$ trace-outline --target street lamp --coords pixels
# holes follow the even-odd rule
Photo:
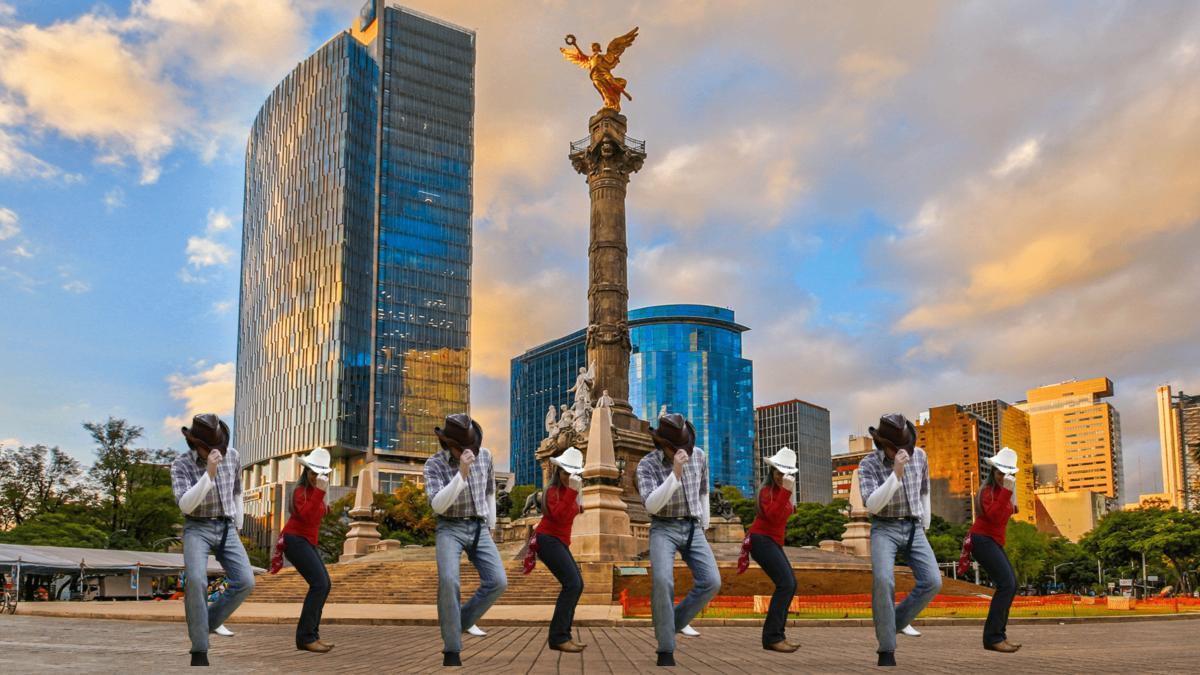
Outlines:
[[[1070,561],[1068,562],[1062,563],[1054,566],[1052,570],[1053,578],[1053,583],[1057,589],[1057,568],[1064,566],[1074,564],[1079,561]]]

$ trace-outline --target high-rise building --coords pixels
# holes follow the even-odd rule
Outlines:
[[[956,404],[933,407],[921,415],[916,426],[918,446],[924,450],[928,458],[931,487],[931,506],[933,513],[952,523],[971,523],[975,514],[975,496],[981,486],[981,479],[990,473],[990,466],[983,462],[995,454],[993,426],[981,417]]]
[[[1104,494],[1114,505],[1120,503],[1123,479],[1120,421],[1118,412],[1103,399],[1113,395],[1113,382],[1103,377],[1077,381],[1070,381],[1032,389],[1027,392],[1028,400],[1015,405],[1029,415],[1032,456],[1035,464],[1057,464],[1057,476],[1063,491],[1090,490]]]
[[[833,455],[831,459],[831,475],[832,499],[842,499],[849,500],[853,473],[858,467],[863,458],[874,451],[873,441],[870,436],[858,436],[851,434],[848,438],[848,453]]]
[[[741,357],[741,334],[749,329],[734,322],[733,310],[702,305],[664,305],[629,311],[631,345],[629,403],[640,419],[655,421],[662,406],[686,416],[697,426],[697,445],[708,453],[711,482],[737,486],[746,495],[754,492],[754,415],[752,401],[752,362]],[[549,405],[559,406],[573,402],[569,391],[580,367],[586,367],[585,331],[581,330],[532,349],[512,360],[510,400],[511,420],[510,461],[518,483],[541,485],[541,473],[534,458],[538,443],[545,437],[544,423]]]
[[[831,446],[829,409],[797,399],[787,401],[755,408],[756,474],[760,483],[766,478],[765,458],[772,456],[782,447],[789,447],[797,453],[799,472],[797,476],[797,501],[802,502],[815,502],[827,504],[832,500],[831,483],[825,478],[831,474]]]
[[[1163,495],[1172,507],[1189,510],[1200,510],[1200,463],[1196,460],[1200,451],[1200,396],[1186,394],[1180,391],[1176,396],[1168,384],[1157,388],[1157,404],[1163,477]]]
[[[1036,509],[1034,493],[1034,476],[1029,421],[1027,413],[1001,400],[996,399],[965,405],[964,409],[977,415],[989,423],[992,427],[994,448],[996,452],[1005,447],[1011,448],[1017,453],[1019,471],[1015,477],[1017,484],[1017,511],[1012,518],[1032,524],[1036,523]]]
[[[274,511],[272,487],[296,480],[296,456],[320,445],[334,456],[333,485],[345,487],[369,464],[382,484],[400,475],[420,475],[420,464],[438,448],[432,429],[446,414],[468,410],[475,33],[379,0],[368,1],[351,28],[335,36],[297,66],[271,93],[256,117],[247,146],[234,441],[242,454],[248,513],[261,516]]]

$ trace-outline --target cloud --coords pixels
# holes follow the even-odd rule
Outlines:
[[[222,301],[214,302],[212,306],[212,310],[214,314],[221,315],[227,314],[236,304],[233,300]]]
[[[62,284],[61,288],[69,293],[80,294],[85,293],[91,290],[91,286],[85,282],[78,280],[71,280]]]
[[[991,172],[992,177],[1003,178],[1021,170],[1026,169],[1033,165],[1037,160],[1041,151],[1041,144],[1037,138],[1027,140],[1011,150],[1003,160]]]
[[[5,207],[0,207],[0,240],[5,240],[13,237],[20,233],[21,230],[18,224],[19,218],[15,212]]]
[[[188,425],[194,415],[202,413],[214,413],[226,419],[233,411],[235,379],[235,367],[233,362],[219,363],[209,366],[203,361],[199,361],[194,364],[194,373],[173,373],[167,376],[168,392],[171,398],[182,403],[182,409],[179,415],[167,417],[163,422],[164,433],[170,434],[177,433],[180,427]]]
[[[10,448],[14,448],[22,446],[22,442],[19,438],[13,437],[6,438],[0,439],[0,447]]]
[[[24,258],[32,258],[34,254],[29,251],[24,245],[18,245],[9,252],[14,255]]]
[[[214,233],[230,229],[232,226],[232,219],[223,211],[214,209],[210,209],[207,216],[207,232]]]
[[[135,0],[123,17],[103,7],[43,27],[7,18],[0,26],[0,103],[13,109],[6,114],[0,110],[0,175],[46,178],[62,175],[61,170],[23,149],[40,134],[50,132],[95,146],[95,162],[113,165],[136,161],[142,185],[158,181],[166,155],[181,145],[192,148],[205,161],[212,161],[222,146],[233,148],[244,141],[246,115],[262,102],[261,88],[279,80],[308,51],[307,21],[328,3],[294,3],[278,0]]]
[[[125,206],[125,194],[123,189],[119,187],[114,187],[106,192],[102,200],[107,212],[111,213],[117,209]]]
[[[212,240],[200,237],[189,237],[187,244],[186,252],[189,264],[197,268],[227,264],[230,260],[233,253],[231,248]]]

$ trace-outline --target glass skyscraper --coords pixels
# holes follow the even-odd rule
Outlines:
[[[254,123],[247,146],[234,442],[242,454],[248,490],[296,479],[296,456],[318,446],[329,447],[335,458],[334,485],[346,485],[368,461],[380,472],[419,474],[419,464],[438,448],[432,429],[448,414],[469,409],[469,336],[475,33],[379,0],[367,1],[352,28],[332,38],[291,72],[268,97]]]
[[[737,486],[745,494],[754,494],[754,416],[752,398],[752,363],[741,356],[741,333],[749,329],[734,322],[733,310],[702,305],[665,305],[629,311],[631,345],[629,401],[636,416],[654,422],[662,406],[686,416],[697,426],[697,444],[709,454],[711,482]],[[572,403],[570,390],[579,368],[586,365],[585,331],[580,331],[525,352],[511,362],[511,464],[519,484],[540,484],[541,476],[534,457],[538,442],[546,435],[543,426],[548,406]]]

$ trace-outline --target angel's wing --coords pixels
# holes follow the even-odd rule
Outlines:
[[[566,60],[575,64],[584,69],[590,69],[590,59],[576,49],[560,48],[560,50]]]
[[[637,36],[638,28],[636,27],[624,35],[613,39],[609,44],[607,49],[606,56],[610,59],[613,66],[617,64],[625,49],[632,45]]]

